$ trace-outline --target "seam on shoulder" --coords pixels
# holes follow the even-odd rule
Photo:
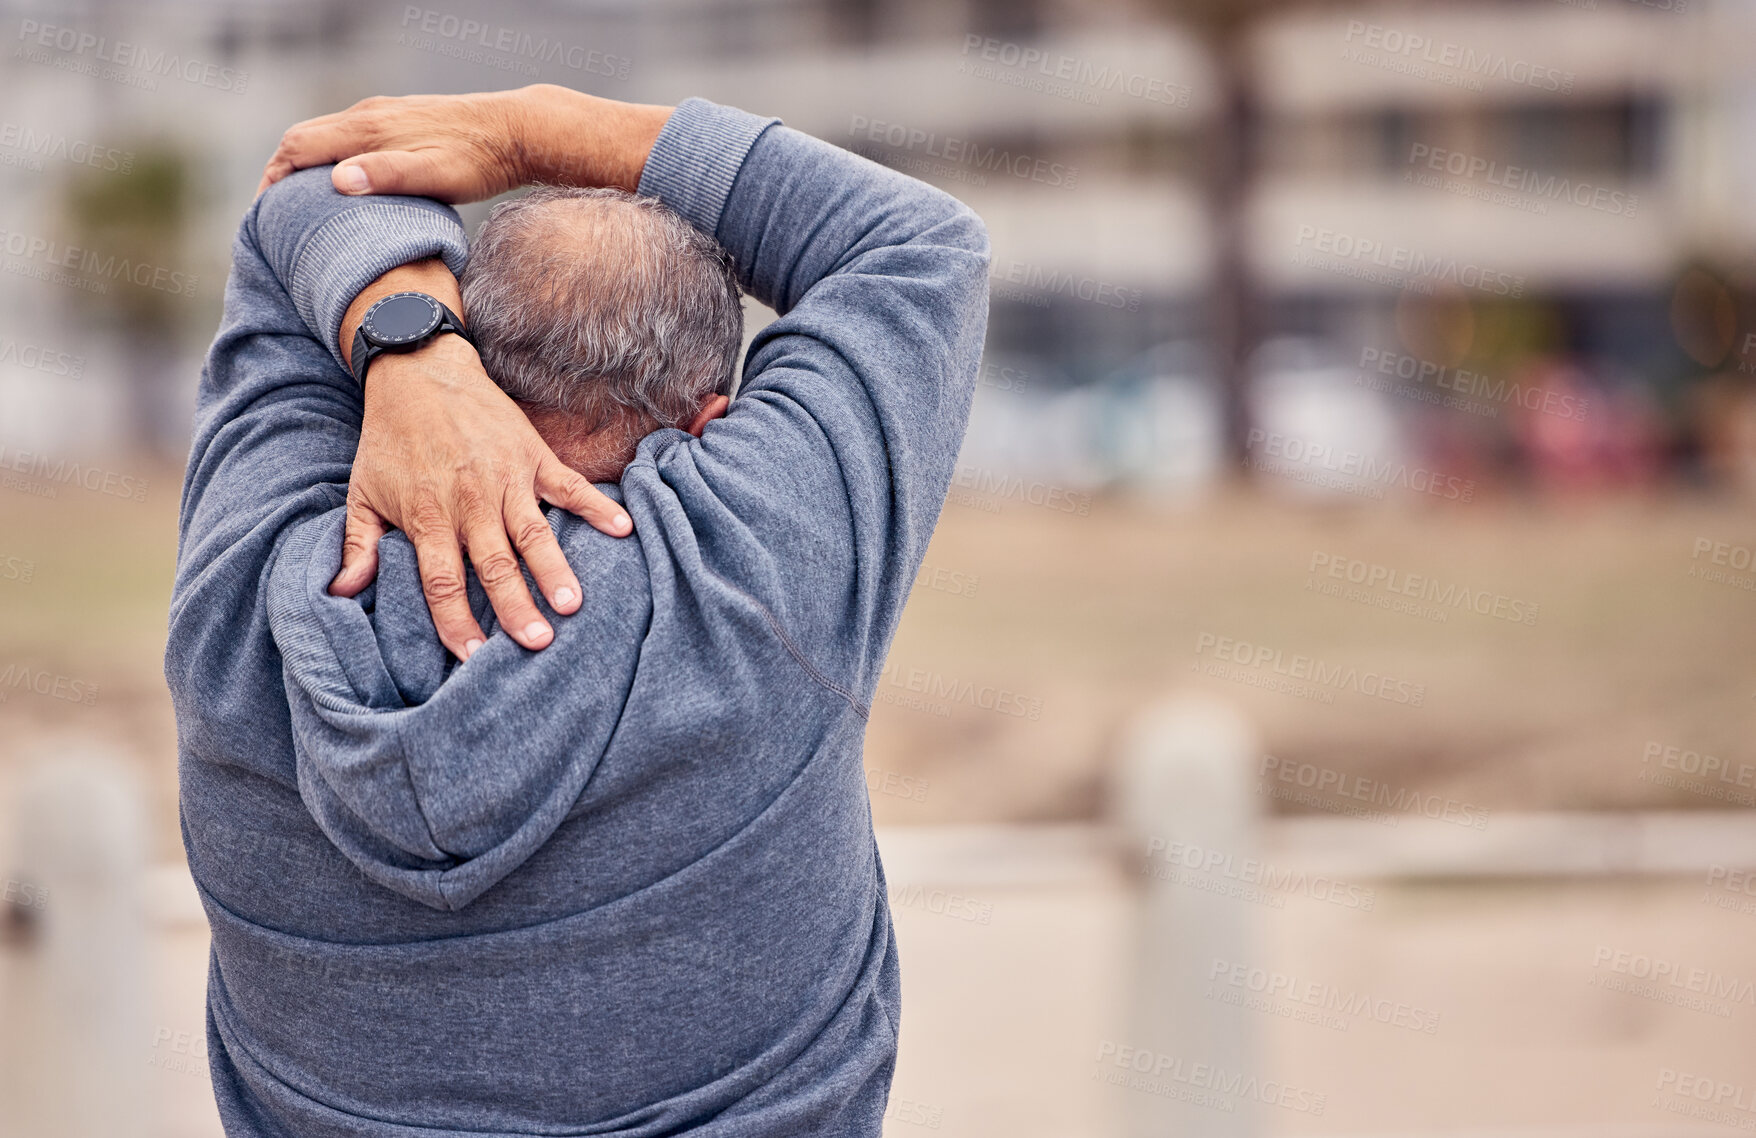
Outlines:
[[[771,630],[794,659],[813,681],[843,699],[863,721],[869,720],[869,707],[861,703],[855,695],[823,674],[800,650],[768,607],[740,587],[724,581],[725,586],[736,592],[754,606],[761,614]]]

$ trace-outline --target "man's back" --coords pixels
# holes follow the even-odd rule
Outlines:
[[[306,522],[290,535],[270,584],[270,609],[295,693],[292,722],[304,795],[217,767],[185,780],[191,865],[209,898],[224,975],[215,980],[215,1016],[230,1053],[261,1054],[321,1076],[328,1105],[448,1129],[545,1130],[572,1122],[621,1120],[672,1091],[670,1126],[720,1111],[793,1062],[825,1030],[859,1035],[897,1012],[895,970],[860,766],[864,711],[812,678],[754,605],[721,603],[667,559],[654,575],[642,545],[674,539],[631,476],[623,483],[637,538],[620,543],[565,517],[561,541],[594,604],[558,626],[553,652],[580,665],[571,685],[563,668],[525,669],[506,657],[531,655],[500,636],[433,689],[445,662],[426,620],[411,546],[397,534],[385,540],[371,609],[324,593],[324,572],[339,562],[340,510]],[[888,1030],[842,1076],[888,1076]],[[351,854],[393,887],[371,882],[311,818],[309,801]],[[459,909],[462,893],[516,860],[517,869]],[[546,810],[565,816],[525,858],[519,836],[546,829]],[[435,1054],[451,1065],[444,1100],[431,1093]],[[410,781],[406,796],[376,782],[387,769]],[[438,858],[412,854],[389,837],[447,852]],[[825,1076],[852,1062],[843,1039]]]
[[[223,329],[204,380],[203,417],[185,495],[184,540],[166,669],[179,704],[185,838],[216,936],[209,1008],[222,1113],[235,1133],[437,1133],[869,1133],[881,1111],[893,1059],[899,982],[860,763],[866,712],[891,635],[948,482],[979,350],[985,263],[979,225],[946,198],[806,139],[751,121],[749,162],[701,224],[734,251],[747,287],[785,314],[755,344],[735,411],[696,438],[671,429],[647,437],[619,487],[636,535],[618,542],[554,511],[550,515],[587,600],[539,654],[496,634],[464,665],[450,660],[427,618],[411,547],[397,534],[382,542],[378,584],[356,600],[327,594],[340,558],[346,432],[312,431],[311,420],[347,422],[350,397],[317,338],[288,348],[292,308],[314,218],[246,222]],[[285,373],[308,367],[312,406],[298,406]],[[211,607],[233,605],[237,642],[223,644]],[[277,665],[283,681],[266,693],[260,677]]]

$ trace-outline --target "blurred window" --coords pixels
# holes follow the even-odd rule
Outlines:
[[[971,29],[974,33],[1002,39],[1016,40],[1036,38],[1042,30],[1043,20],[1040,0],[969,0]]]

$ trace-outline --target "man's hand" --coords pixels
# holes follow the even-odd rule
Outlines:
[[[430,197],[453,203],[484,200],[532,181],[636,189],[647,155],[673,108],[612,101],[546,83],[515,90],[456,96],[375,97],[361,101],[345,111],[308,120],[289,129],[266,167],[258,193],[294,170],[337,162],[331,181],[339,192],[351,194],[401,194]]]
[[[440,639],[453,654],[465,660],[485,638],[468,605],[461,546],[466,549],[502,626],[514,640],[533,651],[548,646],[554,635],[527,590],[517,557],[521,554],[550,605],[565,616],[578,611],[581,589],[539,507],[539,498],[573,511],[607,534],[625,537],[633,528],[625,511],[582,476],[560,462],[517,405],[488,378],[473,347],[459,336],[445,334],[411,353],[384,353],[372,360],[365,389],[362,433],[350,480],[342,568],[329,590],[340,596],[356,596],[377,573],[377,543],[390,525],[403,530],[415,546],[424,590]],[[370,304],[385,295],[404,290],[426,292],[458,312],[462,308],[456,281],[441,261],[428,260],[390,271],[360,294],[342,321],[343,354],[351,357],[352,335]]]
[[[554,610],[569,615],[580,606],[579,587],[538,507],[538,497],[573,511],[607,534],[625,537],[633,528],[624,510],[555,457],[519,408],[486,375],[474,350],[457,336],[445,335],[411,353],[383,353],[370,367],[361,440],[350,483],[343,566],[330,591],[355,596],[377,573],[377,542],[389,525],[402,529],[416,545],[425,593],[441,640],[461,659],[484,639],[466,603],[461,543],[510,637],[529,649],[543,648],[554,636],[526,590],[515,552],[522,555]],[[470,95],[366,99],[346,111],[303,122],[288,130],[266,168],[258,192],[297,169],[337,162],[331,181],[344,194],[405,194],[458,202],[486,199],[532,181],[635,189],[653,145],[672,111],[671,107],[619,103],[540,83],[520,90]],[[435,260],[391,270],[356,298],[343,320],[339,347],[346,359],[366,307],[386,294],[406,290],[426,292],[462,313],[456,280]]]

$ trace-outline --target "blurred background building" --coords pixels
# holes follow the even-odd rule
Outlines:
[[[452,90],[556,80],[616,97],[673,101],[685,92],[775,112],[797,127],[929,179],[971,202],[988,219],[995,244],[989,402],[1023,404],[1042,443],[1021,444],[1017,408],[982,416],[974,440],[985,465],[1044,468],[1086,488],[1122,481],[1196,487],[1242,456],[1253,400],[1320,389],[1327,368],[1355,369],[1373,349],[1479,375],[1491,398],[1497,384],[1596,393],[1601,414],[1571,431],[1527,428],[1515,413],[1461,418],[1393,386],[1366,400],[1394,419],[1397,447],[1455,450],[1460,460],[1499,473],[1561,476],[1603,466],[1639,477],[1644,464],[1725,474],[1745,469],[1741,444],[1704,423],[1692,390],[1703,376],[1742,362],[1751,84],[1739,47],[1751,29],[1749,9],[1736,3],[1220,4],[912,1],[542,4],[441,8],[353,3],[14,6],[5,179],[10,232],[190,265],[193,296],[115,287],[96,300],[8,274],[6,302],[33,325],[127,361],[75,385],[17,368],[0,389],[9,417],[33,439],[146,441],[174,455],[185,429],[187,372],[222,291],[222,258],[240,184],[285,123],[378,90]],[[1735,383],[1694,393],[1740,404]]]

